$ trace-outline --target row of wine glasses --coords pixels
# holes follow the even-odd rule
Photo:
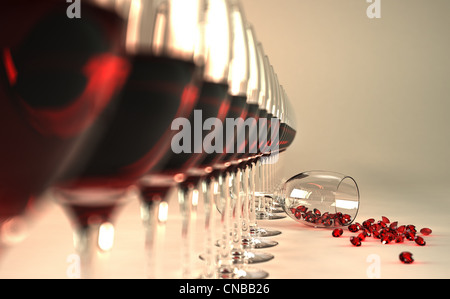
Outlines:
[[[14,29],[0,33],[0,138],[3,142],[0,148],[0,207],[1,245],[5,246],[23,238],[10,232],[26,223],[47,190],[51,190],[53,197],[68,216],[74,231],[74,245],[81,262],[81,278],[96,277],[94,260],[98,251],[110,250],[113,243],[99,244],[99,234],[106,229],[112,232],[121,208],[138,195],[141,209],[140,215],[144,228],[148,278],[158,277],[155,271],[155,244],[165,242],[156,238],[156,232],[166,224],[159,216],[167,209],[170,191],[176,190],[181,218],[181,277],[186,278],[200,277],[192,268],[193,250],[192,238],[193,198],[203,198],[205,249],[199,254],[204,263],[200,278],[265,278],[269,273],[248,265],[273,260],[273,255],[260,249],[278,245],[268,237],[282,233],[259,227],[258,220],[282,218],[273,214],[280,205],[291,217],[294,203],[287,200],[285,188],[279,188],[275,173],[279,158],[292,143],[296,134],[295,114],[288,96],[251,24],[247,21],[239,0],[94,0],[81,2],[82,19],[74,20],[67,16],[67,4],[57,0],[35,1],[20,0],[1,3],[0,22]]]
[[[217,133],[217,138],[223,138],[223,148],[218,151],[192,149],[189,153],[175,153],[171,147],[174,137],[173,120],[188,119],[192,125],[199,110],[206,119],[213,117],[220,122],[226,118],[241,119],[256,115],[259,110],[274,112],[269,104],[261,104],[256,85],[261,84],[255,66],[260,64],[264,54],[249,53],[246,21],[237,1],[168,0],[96,1],[83,2],[80,9],[84,13],[80,21],[75,22],[67,16],[67,5],[49,0],[38,4],[19,1],[2,5],[4,21],[15,25],[12,34],[2,34],[2,89],[1,104],[6,117],[2,117],[2,138],[7,146],[2,146],[2,224],[17,220],[49,186],[53,186],[55,197],[69,216],[74,229],[76,249],[82,259],[82,277],[92,277],[90,268],[100,227],[106,224],[112,225],[117,212],[127,201],[129,192],[138,189],[142,200],[142,217],[147,228],[146,243],[150,251],[154,234],[152,225],[154,208],[164,201],[168,191],[175,186],[179,189],[179,199],[183,220],[182,235],[186,260],[189,254],[189,227],[192,191],[200,181],[210,186],[220,181],[226,189],[230,175],[238,182],[238,173],[244,165],[240,162],[251,157],[244,150],[250,146],[246,140]],[[27,5],[34,14],[25,22],[18,22],[22,5]],[[184,276],[189,276],[189,261],[184,261]],[[220,195],[228,202],[232,196],[226,192]],[[250,71],[250,54],[253,66]]]

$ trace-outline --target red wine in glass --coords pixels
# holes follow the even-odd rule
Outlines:
[[[81,192],[81,196],[66,197],[63,204],[75,217],[77,221],[96,215],[100,222],[111,221],[112,212],[122,204],[123,197],[118,195],[129,187],[136,183],[143,176],[151,171],[157,171],[167,159],[166,154],[170,147],[170,141],[173,136],[171,128],[172,120],[178,117],[184,117],[190,114],[197,100],[198,87],[197,74],[197,68],[194,63],[171,58],[145,55],[138,55],[129,58],[132,65],[130,73],[119,96],[120,100],[109,124],[84,169],[76,176],[62,184],[66,192],[72,189],[75,193],[81,190],[93,190],[97,192],[104,193],[106,197],[100,202],[103,212],[98,214],[99,210],[98,203],[90,202]],[[111,190],[117,190],[117,196],[110,196]]]
[[[141,197],[141,214],[146,230],[146,249],[150,262],[155,259],[153,247],[155,231],[155,226],[154,211],[157,210],[161,202],[168,200],[168,193],[173,187],[177,188],[181,211],[183,216],[183,225],[182,229],[185,235],[189,227],[190,215],[188,211],[190,203],[190,198],[193,194],[193,189],[206,173],[206,168],[209,164],[204,164],[207,149],[203,149],[203,141],[206,136],[211,133],[211,130],[203,130],[203,121],[210,118],[215,118],[219,121],[224,121],[230,106],[230,100],[228,96],[228,84],[223,84],[204,81],[202,85],[200,92],[198,101],[195,107],[195,112],[191,114],[188,119],[190,126],[190,143],[191,147],[187,152],[175,153],[172,148],[168,149],[164,157],[159,164],[160,168],[153,171],[140,180],[139,185]],[[154,269],[150,266],[148,276],[153,277]],[[183,271],[188,272],[187,265],[182,264]],[[200,125],[202,129],[201,135],[195,135],[199,134],[197,126]],[[189,247],[188,243],[184,243],[183,249]],[[187,253],[188,249],[182,251]]]
[[[280,126],[280,151],[284,151],[285,150],[290,146],[295,138],[296,132],[296,130],[287,124],[285,123],[281,123]]]
[[[0,225],[33,210],[37,201],[42,193],[59,178],[64,175],[75,158],[83,165],[86,155],[80,155],[80,150],[85,144],[95,140],[102,128],[94,125],[96,119],[111,106],[128,73],[128,62],[117,54],[118,44],[114,37],[122,29],[122,20],[114,15],[88,5],[83,5],[84,17],[82,24],[76,23],[66,17],[67,4],[54,1],[10,1],[0,4],[0,27],[9,29],[0,31],[0,139],[2,143],[0,149]]]

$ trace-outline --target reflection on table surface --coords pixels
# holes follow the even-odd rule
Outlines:
[[[368,197],[362,199],[362,207],[357,217],[357,221],[363,221],[368,218],[380,219],[384,216],[404,224],[414,224],[418,227],[430,227],[434,232],[429,236],[425,236],[426,246],[421,247],[409,241],[399,244],[392,243],[385,245],[372,238],[363,243],[361,247],[353,247],[348,238],[354,234],[345,229],[341,238],[332,238],[330,229],[315,229],[301,225],[289,218],[274,220],[261,220],[257,223],[262,227],[281,230],[282,234],[271,238],[279,242],[277,246],[260,250],[273,254],[275,258],[267,262],[251,265],[269,272],[269,279],[316,278],[450,278],[450,259],[448,255],[450,240],[444,215],[448,208],[446,201],[438,197],[434,199],[436,214],[423,213],[423,208],[419,204],[401,205],[402,201],[413,203],[419,201],[408,198],[397,198],[396,204],[389,206],[389,196],[382,200]],[[76,278],[76,257],[73,250],[70,224],[59,206],[51,203],[35,223],[26,239],[5,252],[0,267],[0,278]],[[99,258],[98,276],[104,278],[146,278],[146,263],[143,228],[139,216],[139,204],[137,200],[131,200],[117,217],[114,248]],[[181,220],[176,197],[173,193],[169,202],[169,215],[164,232],[160,229],[158,233],[159,244],[156,248],[158,257],[155,267],[156,276],[160,278],[181,278],[180,262],[181,258],[180,246]],[[193,226],[195,232],[192,249],[192,263],[195,275],[201,272],[202,263],[198,256],[204,248],[202,214],[203,208],[200,200]],[[415,260],[413,264],[407,265],[400,263],[398,256],[403,251],[411,251]]]

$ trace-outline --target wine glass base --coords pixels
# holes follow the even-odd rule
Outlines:
[[[264,238],[255,238],[255,237],[252,239],[253,247],[258,249],[262,248],[266,248],[273,247],[279,244],[277,243],[279,242],[272,240],[266,239],[262,236],[260,236]],[[215,242],[215,246],[220,247],[220,240],[218,240]],[[264,235],[267,236],[269,235]]]
[[[263,237],[268,237],[280,235],[282,232],[277,230],[273,230],[259,229],[258,234],[258,236]]]
[[[273,220],[282,219],[288,217],[285,215],[279,215],[271,214],[268,214],[264,215],[257,215],[256,218],[258,220]]]
[[[254,246],[256,249],[267,248],[273,247],[279,244],[278,243],[277,241],[263,239],[255,238],[254,242]]]
[[[269,273],[263,270],[256,268],[247,266],[237,271],[238,273],[236,278],[239,279],[264,279],[268,277],[269,275]]]
[[[225,271],[218,270],[215,275],[218,275],[215,278],[220,279],[264,279],[268,277],[269,273],[263,270],[256,268],[248,266],[245,266],[240,269],[236,269],[232,272],[231,269],[223,270]],[[201,279],[208,278],[214,278],[212,277],[208,276],[208,277],[201,275],[197,278]]]
[[[248,252],[246,257],[245,260],[248,264],[253,264],[266,262],[271,260],[275,257],[272,254],[263,252]],[[203,254],[199,254],[199,259],[203,261],[205,260],[205,256]]]
[[[253,264],[265,262],[272,260],[274,257],[274,255],[269,253],[261,252],[249,252],[248,254],[248,258],[246,259],[249,264]]]

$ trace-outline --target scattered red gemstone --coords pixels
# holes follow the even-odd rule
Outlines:
[[[355,246],[361,246],[361,242],[360,238],[356,237],[354,237],[354,236],[350,238],[350,242]]]
[[[403,233],[404,232],[406,228],[405,225],[402,225],[398,227],[397,230],[398,233]]]
[[[392,222],[389,227],[391,230],[396,230],[397,228],[398,222],[396,221],[394,222]]]
[[[305,213],[308,209],[308,208],[302,205],[301,206],[297,206],[299,207],[295,208],[301,212]]]
[[[382,244],[386,244],[390,243],[390,240],[389,236],[385,235],[386,236],[381,237],[381,242]]]
[[[400,261],[406,264],[409,264],[414,262],[414,259],[412,257],[412,253],[405,251],[403,252],[401,252],[399,256]]]
[[[362,222],[362,226],[359,222],[355,222],[347,227],[349,231],[354,232],[363,231],[356,236],[352,236],[349,241],[355,246],[361,246],[361,242],[366,240],[366,238],[372,236],[373,238],[380,239],[382,244],[387,244],[392,242],[399,243],[403,243],[405,238],[416,243],[421,246],[427,245],[424,238],[416,235],[417,231],[415,225],[411,224],[398,226],[398,221],[391,222],[387,217],[382,216],[382,220],[376,222],[373,217]],[[344,225],[352,222],[348,214],[343,214],[337,213],[335,214],[330,214],[329,217],[334,220],[335,226]],[[402,262],[408,264],[414,261],[411,253],[406,251],[401,253],[399,257]],[[425,236],[431,234],[432,230],[425,227],[420,230],[420,233]],[[342,229],[334,229],[332,234],[334,237],[338,237],[342,235]]]
[[[352,224],[348,226],[348,230],[352,232],[358,232],[359,230],[359,229],[358,225],[354,224]]]
[[[415,238],[415,233],[408,231],[404,234],[405,236],[408,240],[413,241]]]
[[[426,243],[424,239],[422,237],[418,236],[415,238],[415,242],[419,245],[422,246],[426,245]]]
[[[421,234],[426,235],[430,235],[432,232],[433,231],[429,228],[422,228],[420,231]]]
[[[404,235],[400,234],[396,236],[395,241],[397,243],[402,243],[404,240]]]
[[[340,212],[333,213],[327,212],[322,213],[319,209],[315,208],[312,210],[308,210],[308,208],[303,205],[298,206],[290,208],[291,215],[297,219],[305,221],[311,223],[322,225],[326,227],[333,226],[337,227],[349,225],[353,220],[351,216],[347,214],[343,214]],[[360,227],[362,225],[356,224]]]
[[[381,236],[380,232],[376,230],[377,231],[373,231],[372,234],[374,238],[379,239],[381,238]]]
[[[365,229],[369,229],[372,223],[368,220],[367,220],[362,223],[362,224]]]
[[[343,230],[339,228],[337,228],[332,231],[332,236],[335,237],[339,237],[343,234]]]
[[[366,234],[363,232],[359,234],[358,235],[357,237],[362,241],[364,241],[366,237]]]
[[[406,230],[411,232],[416,233],[416,230],[414,225],[411,224],[406,226]]]
[[[387,226],[385,222],[383,221],[378,221],[377,223],[381,228],[385,228]]]

